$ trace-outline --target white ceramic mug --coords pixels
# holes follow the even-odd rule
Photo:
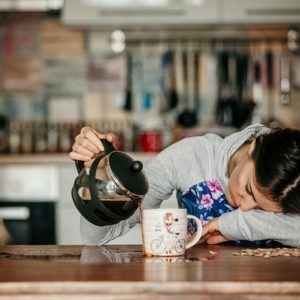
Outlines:
[[[179,256],[185,254],[185,250],[193,246],[200,240],[202,232],[202,226],[200,220],[194,216],[188,215],[186,209],[174,209],[144,209],[142,212],[142,230],[143,246],[146,256]],[[187,231],[188,219],[194,220],[197,226],[197,230],[191,238],[188,238],[192,240],[187,243]]]

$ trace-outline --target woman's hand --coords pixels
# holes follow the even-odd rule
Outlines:
[[[200,243],[206,242],[208,244],[217,244],[231,240],[226,237],[219,231],[218,224],[218,218],[215,218],[203,226],[202,236],[200,240]]]
[[[75,138],[75,142],[72,147],[72,152],[69,153],[69,157],[73,160],[80,160],[85,162],[85,167],[90,167],[96,155],[105,150],[100,140],[101,139],[105,139],[112,143],[115,141],[115,135],[112,133],[102,134],[98,132],[94,129],[90,127],[83,127],[80,132]]]

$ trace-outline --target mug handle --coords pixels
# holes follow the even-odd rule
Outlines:
[[[186,245],[186,249],[188,249],[195,245],[200,239],[202,235],[202,225],[200,220],[196,217],[192,215],[187,215],[187,219],[191,219],[195,221],[197,226],[197,230],[192,236],[192,240],[188,243]]]

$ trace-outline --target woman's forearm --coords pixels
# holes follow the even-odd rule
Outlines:
[[[279,242],[285,245],[296,247],[300,247],[300,216],[296,215],[267,212],[262,210],[255,209],[245,212],[237,208],[237,210],[227,213],[219,217],[218,224],[219,229],[222,233],[225,236],[232,240],[250,240],[248,241],[271,239]]]

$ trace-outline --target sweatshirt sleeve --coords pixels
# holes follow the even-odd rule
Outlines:
[[[256,209],[244,212],[243,210],[238,209],[225,214],[219,217],[218,224],[220,232],[231,240],[250,240],[248,241],[271,239],[279,242],[285,245],[295,247],[300,247],[300,216],[296,215],[268,212],[262,210]]]
[[[139,222],[139,212],[137,209],[134,214],[128,219],[113,225],[103,226],[98,226],[91,223],[81,216],[80,223],[80,231],[82,240],[85,245],[103,245],[116,238],[125,234],[133,227]]]

